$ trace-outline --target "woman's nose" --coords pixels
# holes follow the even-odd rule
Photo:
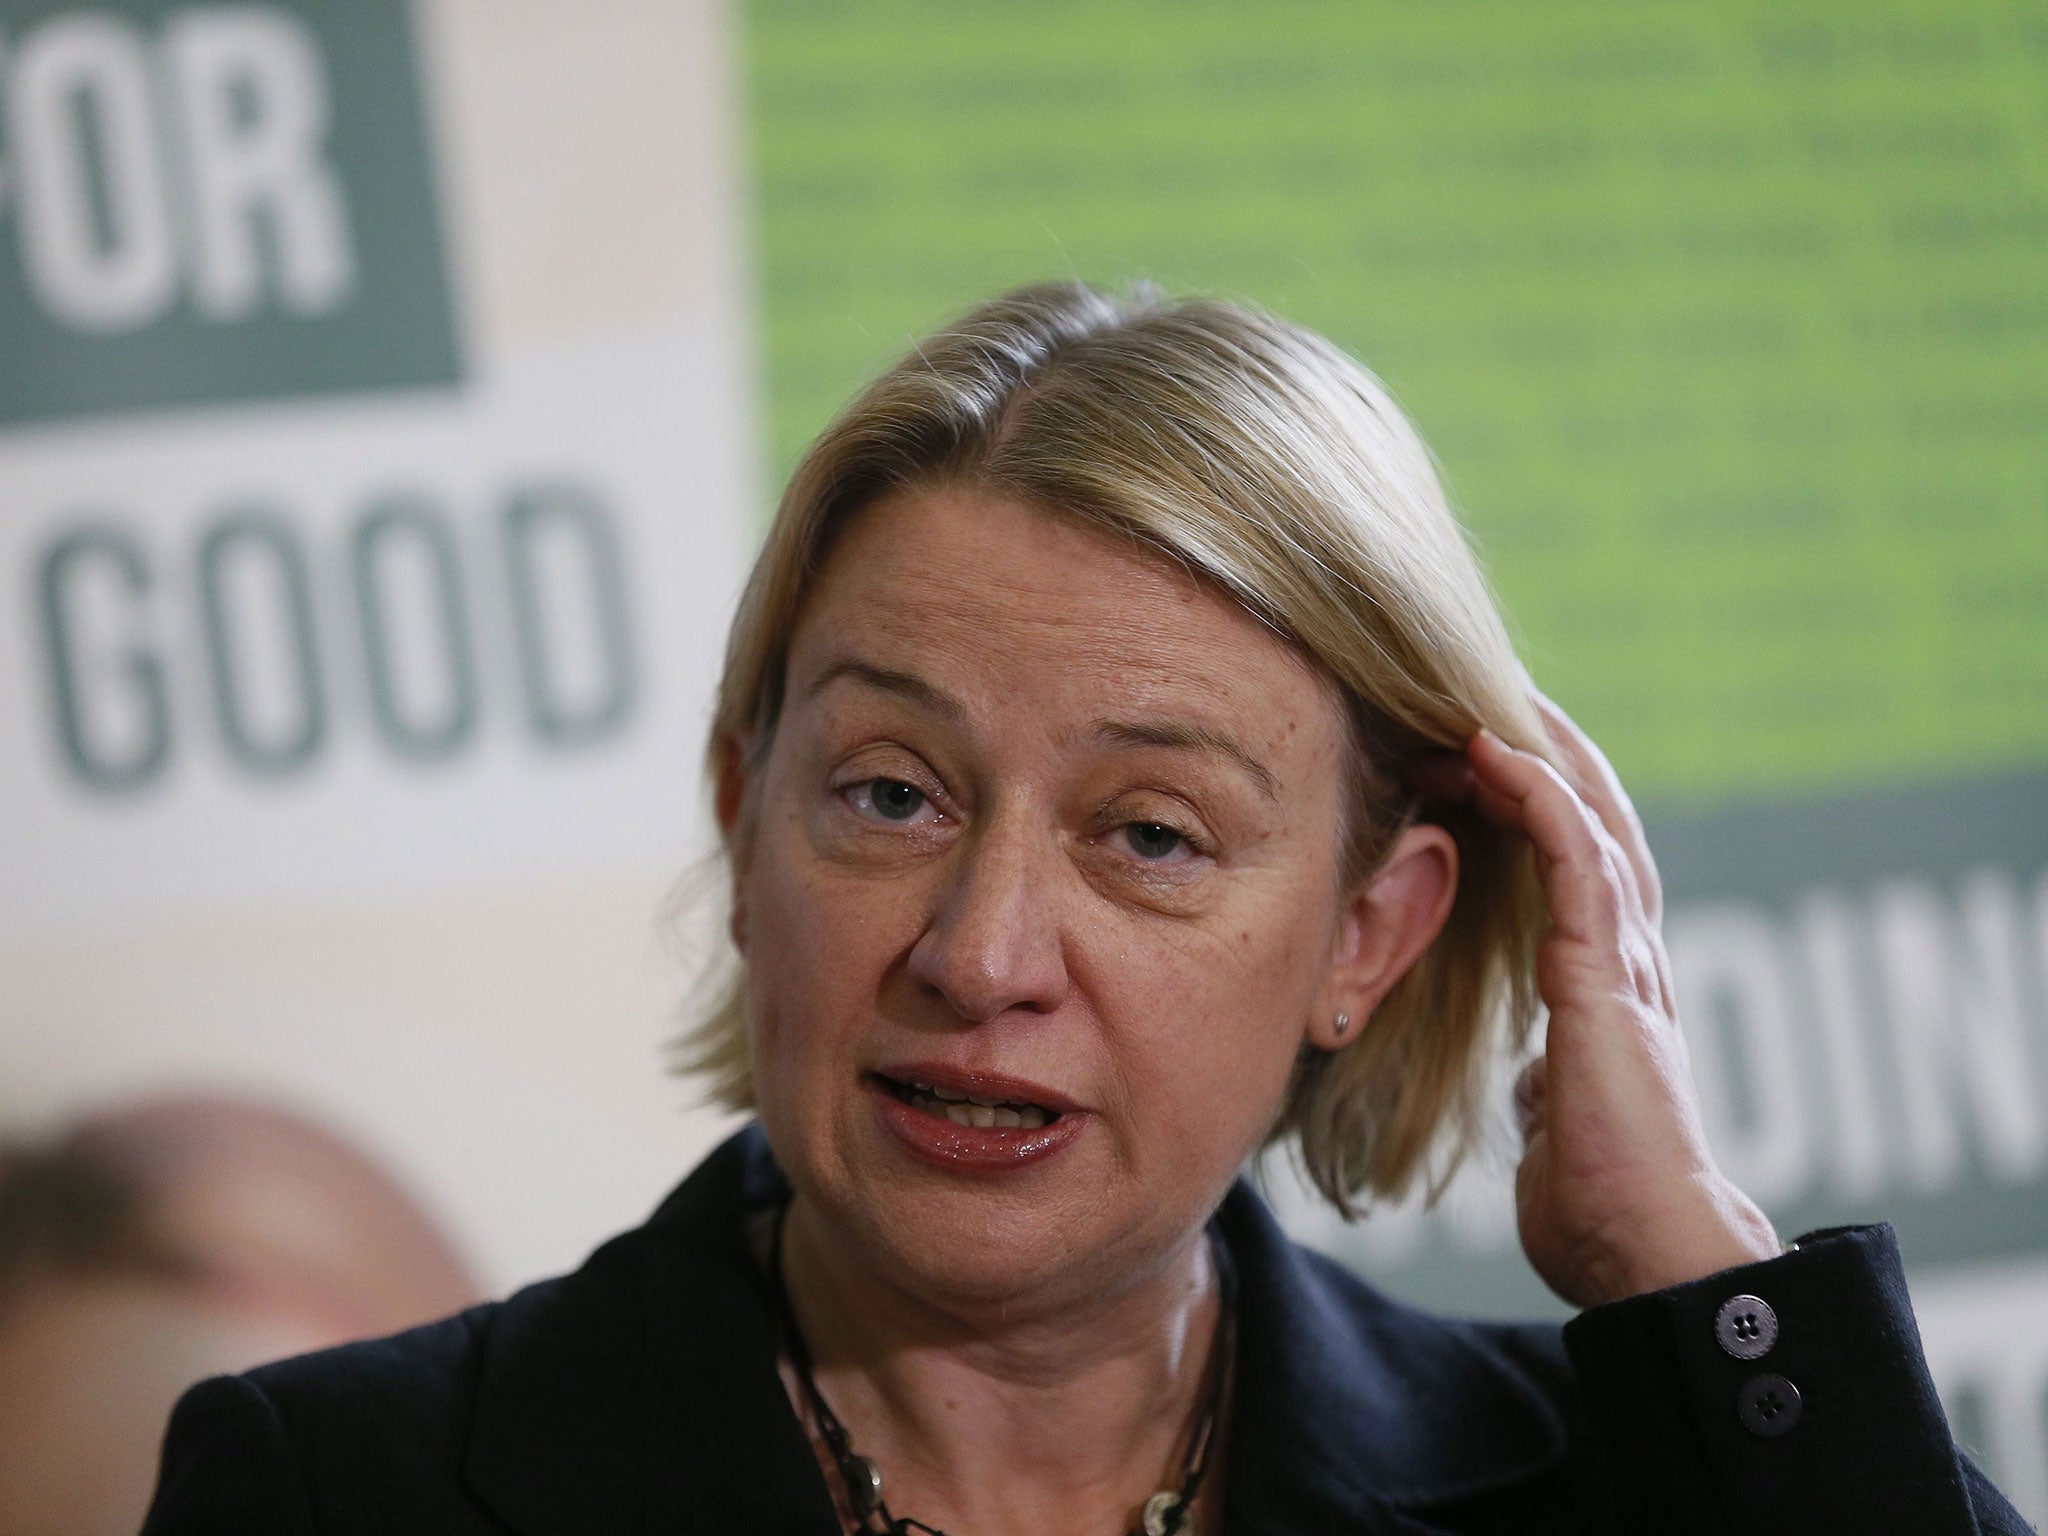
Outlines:
[[[961,848],[938,897],[930,922],[910,953],[908,967],[912,977],[937,993],[965,1020],[983,1023],[1017,1007],[1049,1013],[1063,1001],[1068,981],[1059,916],[1059,857],[1045,840],[1026,829],[990,827]]]

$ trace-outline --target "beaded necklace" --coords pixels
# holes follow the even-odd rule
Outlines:
[[[786,1204],[775,1222],[769,1268],[784,1336],[804,1398],[843,1482],[859,1536],[945,1536],[944,1532],[913,1518],[893,1515],[884,1499],[882,1474],[876,1462],[854,1450],[848,1431],[825,1400],[814,1379],[812,1361],[788,1296],[783,1270],[782,1239],[788,1208]],[[1220,1309],[1201,1413],[1184,1455],[1178,1488],[1158,1491],[1145,1502],[1139,1528],[1129,1536],[1199,1536],[1195,1505],[1204,1476],[1227,1387],[1235,1336],[1236,1276],[1228,1249],[1211,1229],[1210,1238],[1218,1276]]]

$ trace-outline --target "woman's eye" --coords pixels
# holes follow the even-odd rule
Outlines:
[[[1163,824],[1147,822],[1132,822],[1121,828],[1130,849],[1142,859],[1155,862],[1167,860],[1188,846],[1186,836]]]
[[[862,801],[881,819],[900,822],[910,821],[927,803],[927,796],[913,785],[893,779],[878,778],[849,788],[857,807]]]

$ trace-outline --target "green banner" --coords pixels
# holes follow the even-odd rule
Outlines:
[[[1734,3],[1208,3],[1142,0],[1014,6],[754,0],[748,35],[774,442],[782,468],[861,379],[949,312],[1016,280],[1071,274],[1243,295],[1329,333],[1388,379],[1439,453],[1540,677],[1608,748],[1640,797],[1677,803],[2012,767],[2048,759],[2048,297],[2039,280],[2048,243],[2048,12],[2037,4]]]

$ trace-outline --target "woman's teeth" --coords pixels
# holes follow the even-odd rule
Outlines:
[[[1038,1129],[1057,1116],[1039,1106],[964,1094],[952,1089],[913,1083],[900,1084],[901,1096],[912,1106],[960,1125],[987,1128]]]

